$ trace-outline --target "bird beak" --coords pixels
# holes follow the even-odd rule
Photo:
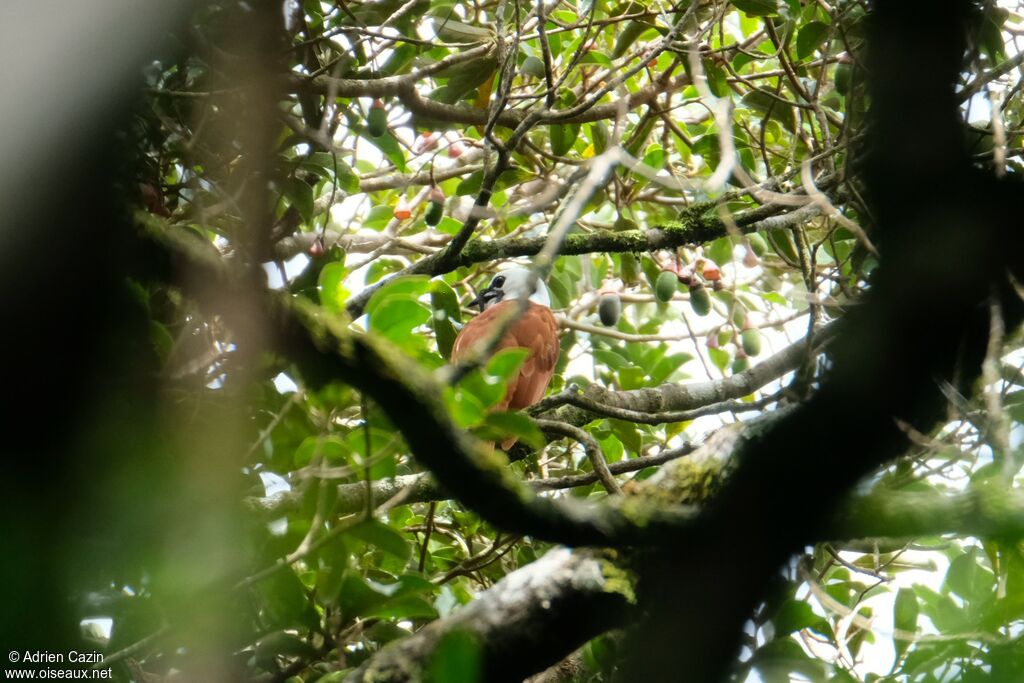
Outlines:
[[[489,288],[482,290],[477,297],[468,303],[469,306],[476,306],[480,312],[484,311],[488,303],[496,299],[500,299],[502,294],[501,290],[490,287]]]

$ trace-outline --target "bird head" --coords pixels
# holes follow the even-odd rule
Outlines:
[[[538,279],[531,290],[530,285],[531,274],[528,269],[520,267],[514,267],[499,272],[491,281],[488,287],[480,292],[478,297],[469,303],[475,305],[482,311],[495,304],[505,300],[526,298],[538,304],[550,307],[550,298],[545,284]]]

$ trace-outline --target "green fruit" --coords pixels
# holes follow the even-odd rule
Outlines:
[[[620,264],[621,262],[620,275],[622,280],[627,285],[636,283],[639,277],[639,265],[636,256],[627,252],[620,255]]]
[[[610,327],[616,326],[621,313],[621,301],[618,295],[614,293],[606,293],[601,296],[599,301],[598,310],[600,319],[603,325]]]
[[[693,311],[699,316],[707,316],[711,309],[711,302],[710,295],[706,288],[700,284],[689,287],[690,300],[690,304]]]
[[[761,350],[761,335],[757,329],[753,328],[741,331],[741,344],[744,351],[748,356],[756,356],[760,354]]]
[[[745,357],[737,356],[734,360],[731,367],[733,374],[737,374],[747,370],[750,366],[749,360]]]
[[[384,103],[379,98],[372,103],[367,119],[367,127],[368,131],[372,137],[381,137],[387,130],[387,114]]]
[[[543,61],[539,58],[531,55],[532,56],[527,56],[521,65],[520,69],[522,73],[541,78],[545,77],[546,71]]]
[[[853,68],[851,64],[841,63],[836,66],[834,77],[834,83],[836,91],[845,96],[849,92],[852,81],[852,72]]]
[[[747,235],[747,240],[754,253],[759,257],[763,257],[767,249],[767,244],[763,236],[755,232]]]
[[[667,302],[671,300],[676,292],[678,287],[678,279],[675,273],[668,271],[662,271],[656,281],[654,293],[658,301]]]
[[[736,301],[732,309],[731,319],[733,323],[737,328],[743,329],[747,328],[746,321],[747,314],[746,309],[742,303]]]
[[[436,226],[440,221],[444,212],[444,202],[430,201],[424,217],[424,222],[429,226]]]

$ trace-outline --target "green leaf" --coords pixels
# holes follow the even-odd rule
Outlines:
[[[407,561],[411,553],[410,543],[401,533],[382,523],[375,520],[369,520],[352,528],[349,533],[353,536],[369,544],[373,545],[403,561]]]
[[[379,149],[384,156],[400,171],[406,171],[407,167],[403,149],[396,139],[389,130],[382,135],[377,137],[373,137],[368,134],[364,137]]]
[[[440,73],[436,77],[448,79],[445,85],[435,90],[431,95],[430,99],[447,104],[453,104],[473,93],[483,84],[494,75],[498,63],[496,56],[490,55],[482,58],[460,63]]]
[[[777,635],[784,635],[808,628],[812,628],[820,633],[825,633],[829,631],[827,623],[822,617],[816,614],[807,602],[791,599],[783,603],[772,620]]]
[[[291,177],[284,180],[284,196],[288,199],[290,206],[296,209],[304,222],[308,223],[312,218],[314,205],[313,190],[311,186],[303,180],[295,177]]]
[[[964,610],[960,607],[947,595],[939,594],[924,585],[916,584],[914,590],[920,601],[921,612],[929,618],[940,632],[956,632],[965,630],[969,628],[969,621]]]
[[[980,602],[991,595],[995,587],[994,575],[986,568],[981,566],[976,559],[977,547],[971,547],[968,551],[954,559],[951,563],[945,579],[945,587],[965,600],[976,603]]]
[[[392,295],[383,301],[369,316],[369,330],[397,343],[402,344],[411,340],[415,328],[428,322],[432,316],[430,310],[420,302],[408,295]]]
[[[712,94],[717,97],[724,97],[728,95],[730,91],[727,81],[727,74],[725,70],[709,60],[703,60],[703,68],[708,87]]]
[[[910,633],[916,633],[918,618],[920,610],[916,594],[909,588],[900,588],[894,602],[894,625],[896,629]],[[898,658],[911,645],[910,641],[897,637],[893,640]]]
[[[303,467],[307,465],[317,456],[335,465],[346,462],[351,451],[346,442],[337,435],[324,435],[320,436],[311,436],[306,438],[295,452],[294,463],[296,467]]]
[[[291,628],[299,626],[309,626],[317,622],[317,617],[309,603],[304,586],[293,571],[289,569],[277,572],[259,584],[259,590],[263,598],[267,621],[275,628]]]
[[[454,323],[461,322],[461,311],[456,293],[448,284],[441,280],[437,280],[433,282],[431,291],[432,323],[439,352],[444,359],[449,359],[457,333]]]
[[[705,248],[705,255],[719,265],[725,265],[731,263],[733,259],[733,254],[734,244],[731,237],[723,237],[715,240]]]
[[[488,362],[486,368],[488,374],[506,381],[514,375],[519,369],[530,353],[527,349],[519,347],[513,347],[500,350],[491,357]]]
[[[619,382],[622,389],[627,390],[633,390],[641,388],[645,386],[647,382],[647,373],[640,367],[634,365],[630,365],[623,368],[618,371]]]
[[[461,310],[457,294],[447,283],[442,280],[434,280],[431,286],[431,302],[434,309],[438,311],[443,311],[448,319],[456,323],[462,323]]]
[[[654,27],[651,23],[629,19],[621,29],[616,32],[616,39],[611,56],[615,60],[624,55],[644,32]]]
[[[358,177],[352,168],[344,161],[337,159],[336,164],[337,174],[335,180],[337,188],[345,193],[352,194],[360,191],[360,185]],[[332,170],[336,167],[332,164]]]
[[[791,672],[800,674],[812,681],[821,681],[824,677],[824,663],[807,655],[796,641],[789,639],[776,639],[757,649],[750,661],[766,681],[789,681]]]
[[[384,302],[389,298],[395,296],[405,296],[415,298],[427,293],[431,289],[432,285],[429,277],[425,275],[408,275],[391,279],[372,295],[365,308],[366,314],[371,314]]]
[[[455,196],[461,196],[474,195],[479,192],[482,185],[483,177],[483,171],[476,171],[465,177],[457,186],[455,190]]]
[[[550,129],[551,152],[557,156],[563,156],[571,150],[578,136],[580,128],[580,124],[553,124]]]
[[[771,16],[777,14],[779,10],[779,5],[777,0],[733,0],[732,4],[737,8],[744,12],[749,16],[755,17],[760,16]]]
[[[481,434],[482,438],[497,441],[507,437],[514,436],[521,442],[525,443],[535,449],[540,449],[545,445],[546,441],[542,432],[530,418],[524,414],[512,412],[495,412],[487,415],[484,421],[484,428],[487,433]]]
[[[385,595],[371,586],[363,577],[350,572],[345,575],[339,596],[338,603],[345,618],[350,619],[360,616],[381,605],[386,599]]]
[[[813,54],[824,42],[828,35],[829,27],[824,23],[817,21],[812,21],[802,27],[798,33],[796,43],[796,54],[799,59],[805,59]]]
[[[545,68],[542,60],[535,56],[529,54],[520,65],[520,69],[521,73],[540,78],[545,77]]]
[[[607,55],[598,51],[587,51],[579,61],[580,64],[597,64],[606,67],[610,67],[612,64],[612,59]]]
[[[438,614],[435,608],[423,598],[415,596],[404,596],[392,599],[364,613],[365,618],[388,619],[432,619],[437,618]]]
[[[464,631],[455,631],[444,635],[434,650],[428,665],[425,678],[426,683],[479,683],[483,681],[481,647],[472,635]]]
[[[319,300],[322,306],[333,313],[340,313],[344,311],[346,303],[349,297],[349,291],[342,285],[347,273],[343,262],[330,262],[321,269],[318,279]]]
[[[282,656],[310,658],[316,656],[316,649],[304,640],[292,634],[282,631],[277,631],[260,638],[256,645],[254,656],[257,662],[266,667],[273,666],[275,658]]]

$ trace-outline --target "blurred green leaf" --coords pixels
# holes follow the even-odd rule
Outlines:
[[[770,16],[777,14],[779,9],[779,3],[775,0],[732,0],[733,5],[744,12],[748,15],[753,17]]]
[[[894,624],[895,628],[910,634],[916,633],[918,618],[920,611],[916,595],[911,588],[899,588],[894,603]],[[893,639],[897,657],[901,656],[910,645],[910,641],[897,637]]]
[[[352,528],[348,533],[361,540],[393,555],[403,561],[407,561],[411,554],[411,548],[409,540],[401,534],[387,525],[374,520],[368,520]]]
[[[473,636],[464,631],[453,631],[442,636],[430,659],[425,678],[426,683],[479,683],[483,682],[481,648]]]
[[[829,27],[824,23],[817,21],[812,21],[801,27],[797,35],[796,46],[796,54],[799,59],[805,59],[811,56],[824,42],[828,35]]]

